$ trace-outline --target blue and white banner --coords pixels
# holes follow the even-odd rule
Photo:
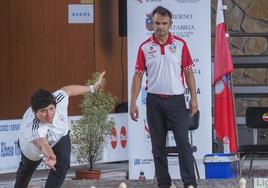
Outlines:
[[[197,85],[198,102],[201,115],[200,118],[200,126],[198,130],[194,131],[193,136],[193,144],[197,146],[197,152],[194,154],[197,161],[201,177],[204,178],[204,172],[203,157],[207,154],[212,152],[212,114],[211,110],[212,106],[211,101],[211,30],[211,15],[210,11],[211,7],[210,1],[192,0],[128,0],[127,8],[128,16],[128,70],[129,74],[128,81],[128,97],[130,100],[132,78],[134,71],[138,48],[141,43],[146,39],[150,37],[153,32],[152,23],[152,17],[151,13],[153,9],[159,5],[166,7],[173,13],[173,23],[170,32],[186,40],[193,60],[195,65],[193,69]],[[138,122],[132,121],[130,117],[128,118],[129,136],[129,179],[138,179],[141,172],[144,172],[146,179],[154,179],[154,166],[151,148],[150,136],[146,119],[146,111],[145,107],[146,97],[145,84],[146,78],[143,79],[142,89],[138,98],[137,103],[139,110],[139,118]],[[178,160],[169,158],[169,165],[171,176],[176,179],[180,178],[178,164]],[[188,104],[190,98],[189,93],[186,88],[185,99]],[[174,142],[173,137],[169,134],[169,141]]]
[[[20,155],[20,150],[18,146],[18,136],[20,128],[21,120],[2,120],[4,121],[0,121],[0,143],[1,147],[0,162],[0,173],[9,172],[13,172],[17,170],[20,159],[21,153]]]
[[[20,130],[21,122],[23,120],[17,119],[19,120],[0,120],[0,143],[1,147],[0,154],[0,174],[3,173],[15,172],[17,170],[20,160],[21,155],[20,150],[18,146],[18,138]],[[101,161],[98,161],[98,163],[114,162],[119,161],[123,161],[128,160],[128,144],[127,137],[128,139],[127,113],[118,113],[114,114],[109,114],[109,118],[113,118],[115,122],[115,126],[111,133],[110,137],[107,138],[103,150],[103,157]],[[80,116],[69,116],[69,123],[71,126],[75,124],[76,121],[80,119]],[[79,165],[74,156],[72,154],[71,159],[71,166]],[[42,162],[38,169],[46,169]]]

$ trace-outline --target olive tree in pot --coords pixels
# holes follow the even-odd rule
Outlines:
[[[80,120],[72,127],[72,131],[71,135],[73,151],[78,161],[82,166],[83,168],[76,169],[76,179],[99,179],[100,177],[101,171],[94,168],[95,166],[95,162],[102,159],[103,152],[102,154],[104,144],[107,137],[111,134],[111,130],[114,126],[114,119],[108,119],[108,115],[114,108],[117,100],[118,99],[109,92],[104,92],[104,86],[105,80],[103,80],[100,87],[97,92],[91,93],[87,93],[81,103],[80,106],[82,110],[82,115]],[[98,77],[99,73],[94,73],[92,79],[87,81],[87,86],[95,83]],[[86,174],[84,178],[80,176]],[[90,176],[93,175],[93,177]]]

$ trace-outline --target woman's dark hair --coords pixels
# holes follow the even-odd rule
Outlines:
[[[39,90],[36,90],[33,94],[31,98],[31,106],[34,112],[37,112],[38,109],[41,109],[46,107],[50,105],[51,104],[55,105],[56,107],[56,103],[55,98],[52,94],[52,93],[46,90],[42,89],[37,89]]]
[[[161,15],[162,16],[166,16],[166,15],[172,19],[172,14],[169,10],[164,7],[160,6],[158,6],[153,10],[152,15],[153,17],[156,13]]]

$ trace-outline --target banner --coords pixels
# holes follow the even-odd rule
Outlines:
[[[193,136],[193,144],[197,146],[197,152],[194,154],[197,161],[201,177],[204,177],[204,172],[203,157],[207,154],[212,152],[212,139],[211,84],[211,32],[210,19],[211,15],[210,11],[211,7],[210,1],[192,0],[128,0],[127,8],[128,16],[128,70],[129,74],[128,81],[128,97],[130,100],[132,77],[133,77],[138,48],[141,43],[151,36],[153,32],[152,23],[152,18],[151,13],[154,8],[160,5],[165,7],[171,11],[173,15],[173,24],[171,27],[170,32],[186,40],[195,66],[193,69],[197,85],[198,102],[200,111],[200,126],[198,130],[194,131]],[[137,179],[144,174],[146,179],[154,179],[154,166],[151,148],[150,136],[146,119],[146,96],[145,83],[146,79],[144,75],[141,92],[137,100],[137,105],[139,109],[139,120],[135,122],[128,118],[129,138],[129,179]],[[169,158],[169,167],[172,179],[178,179],[180,176],[178,162],[177,158]],[[186,88],[185,99],[188,104],[190,98],[189,91]],[[172,135],[168,135],[168,139],[169,143],[174,143],[174,139]]]
[[[235,153],[237,149],[236,132],[234,114],[233,100],[233,96],[230,71],[233,71],[233,63],[230,50],[229,45],[227,38],[227,31],[226,26],[224,21],[222,0],[218,0],[217,12],[216,25],[215,53],[214,75],[215,93],[215,107],[214,122],[216,134],[219,139],[223,142],[224,148],[224,153]]]
[[[0,173],[5,173],[16,172],[20,161],[21,155],[20,150],[18,146],[18,136],[20,131],[21,121],[23,121],[19,119],[17,120],[0,120],[0,142],[1,146],[0,155]],[[115,114],[109,114],[109,117],[114,119],[115,123],[115,126],[110,136],[106,140],[103,151],[103,159],[97,163],[100,163],[123,161],[128,160],[128,145],[127,141],[128,133],[127,119],[128,113],[117,113]],[[72,125],[78,120],[79,120],[80,116],[69,116],[69,124]],[[73,155],[71,155],[71,166],[79,165],[77,161]],[[45,169],[44,163],[40,163],[39,169]]]

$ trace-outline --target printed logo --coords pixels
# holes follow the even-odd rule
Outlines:
[[[126,130],[124,126],[122,126],[120,132],[120,141],[122,148],[125,148],[127,143],[127,134]]]
[[[153,26],[152,13],[147,13],[146,16],[145,21],[146,25],[146,29],[149,31],[153,31]]]
[[[141,164],[141,160],[139,159],[134,159],[134,165],[140,165]]]
[[[157,57],[157,52],[156,48],[155,48],[152,46],[150,46],[147,53],[146,58],[147,56],[147,60],[149,60],[153,58]]]
[[[219,94],[223,92],[225,85],[224,87],[224,82],[220,79],[216,82],[215,89],[215,94]]]
[[[156,53],[158,51],[152,46],[150,46],[148,51],[148,55],[151,55]]]
[[[115,149],[117,144],[117,133],[115,128],[113,127],[111,131],[110,139],[112,148]]]
[[[134,165],[148,165],[153,164],[153,159],[134,159]]]
[[[173,43],[169,46],[169,50],[173,53],[175,53],[177,49],[176,45]]]
[[[264,113],[262,116],[262,119],[266,122],[268,122],[268,113]]]

